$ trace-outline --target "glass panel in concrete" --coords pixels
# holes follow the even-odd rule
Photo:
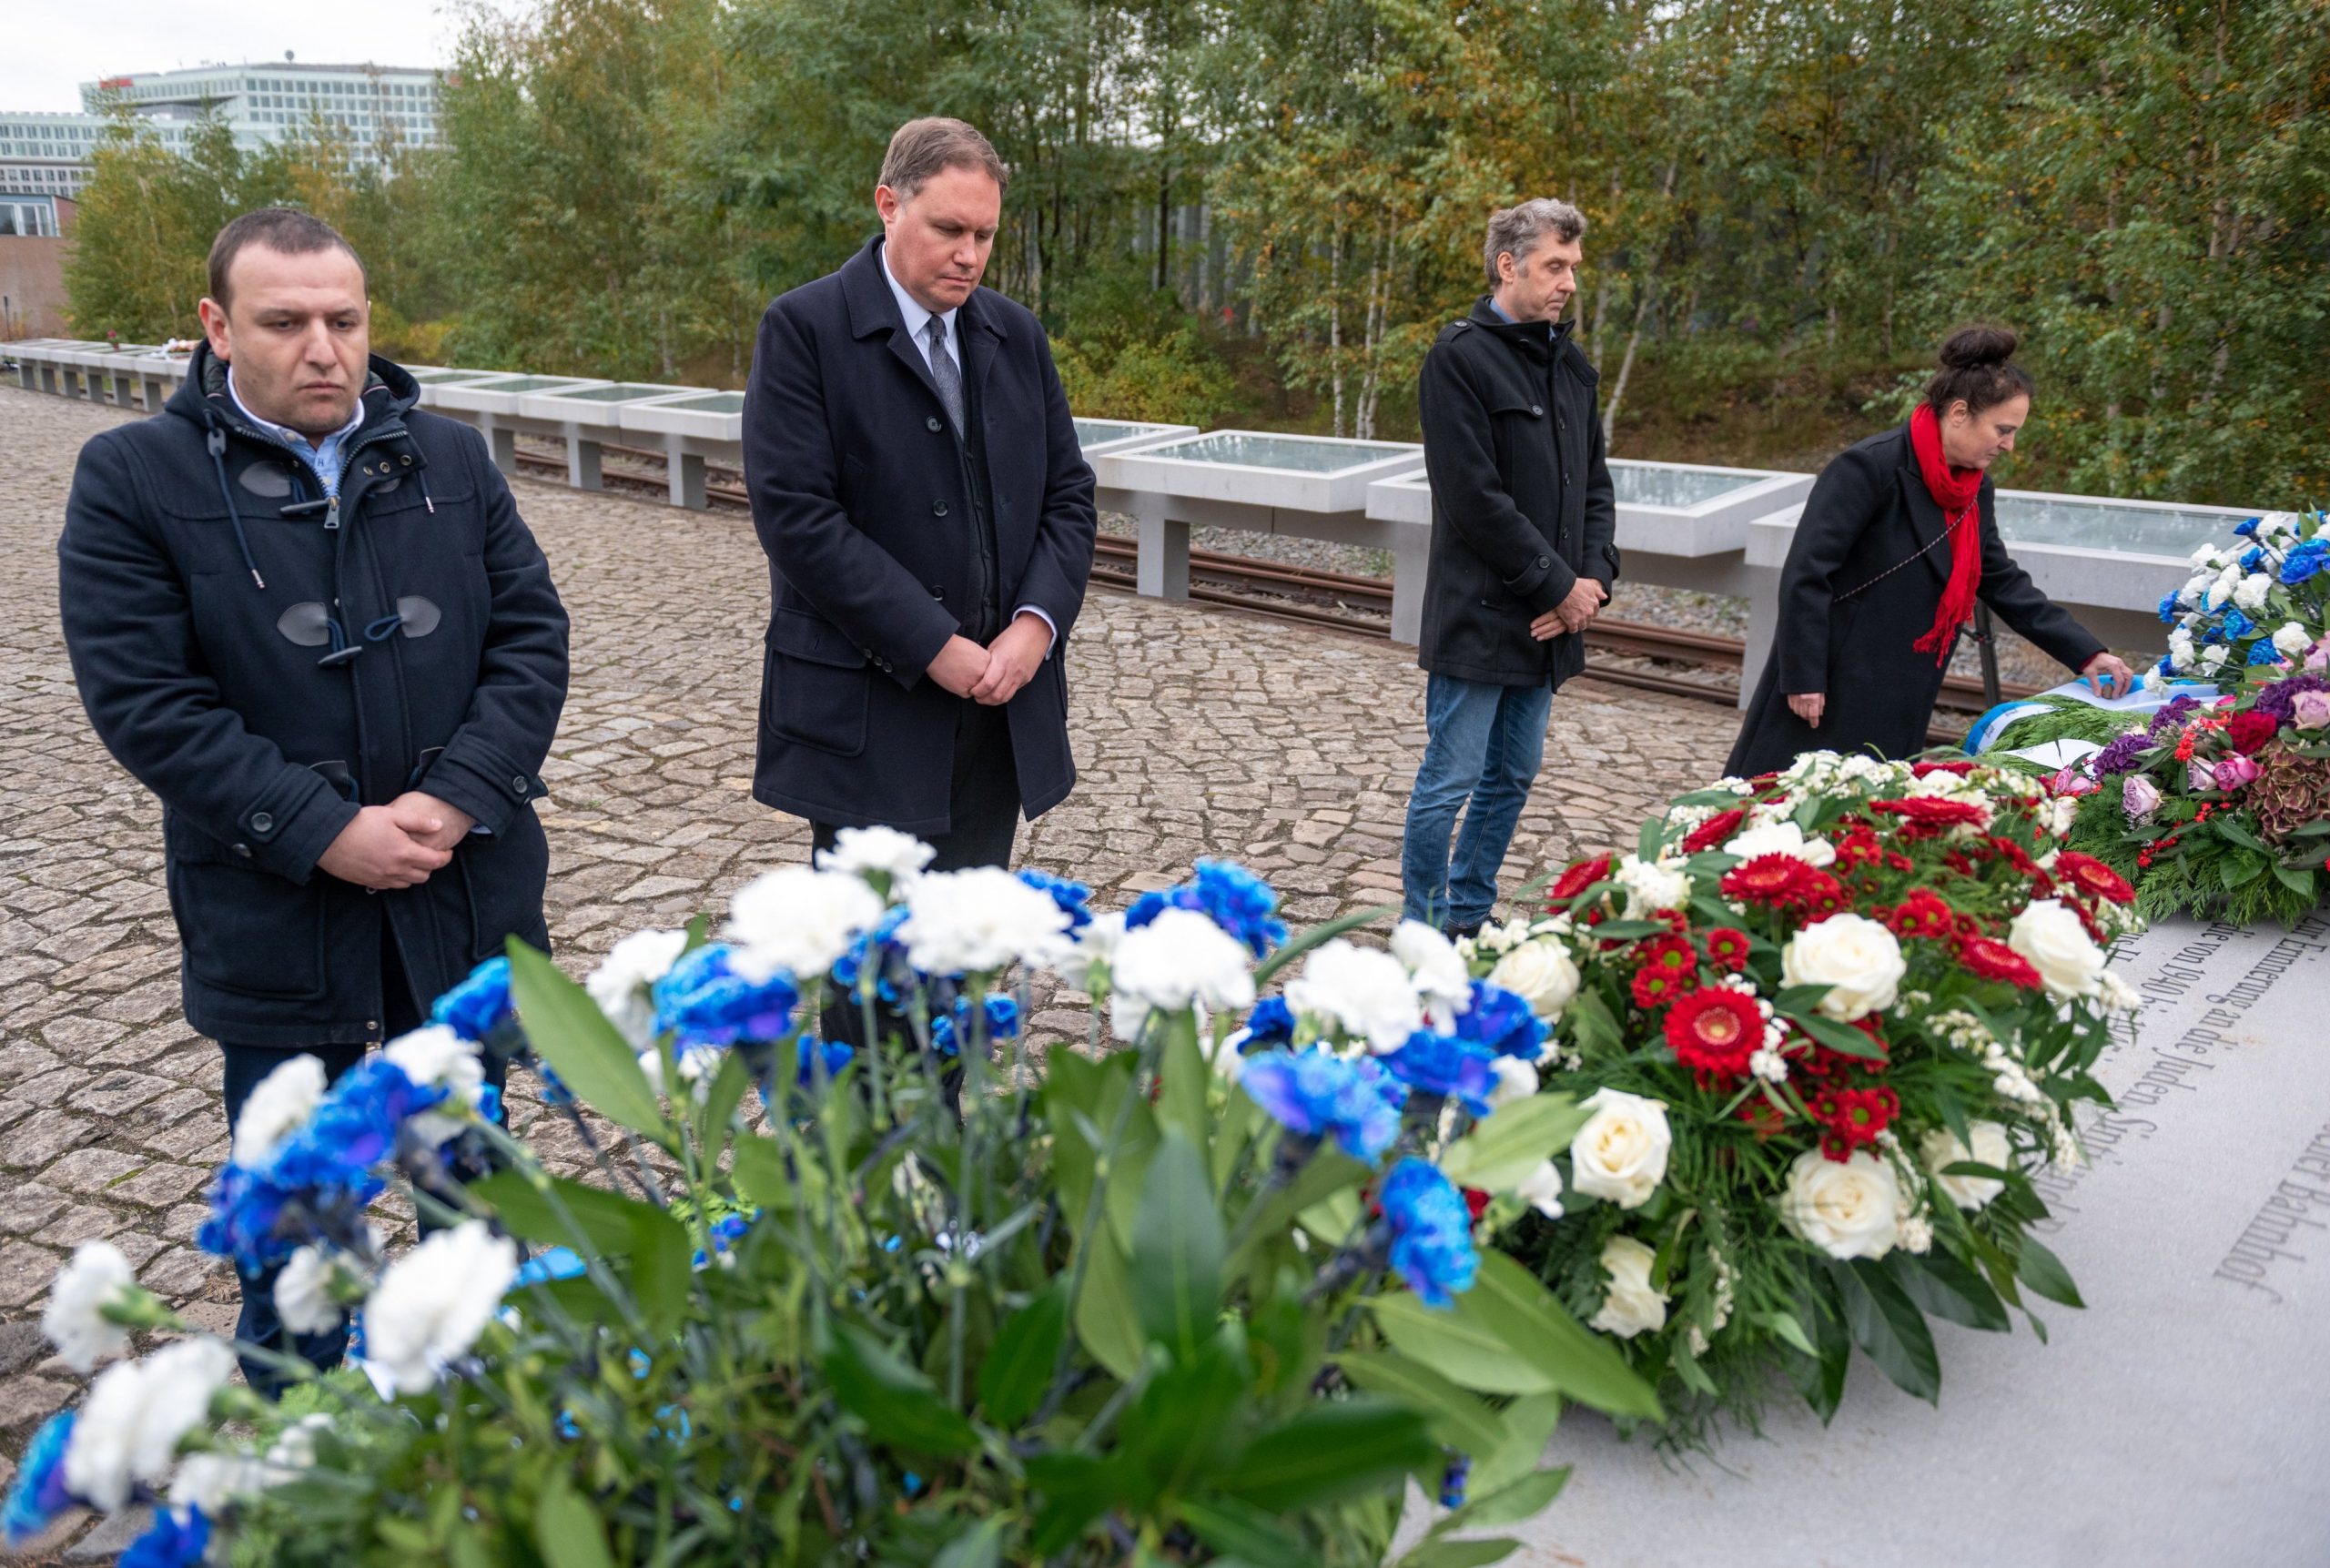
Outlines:
[[[435,368],[415,369],[408,367],[409,373],[422,386],[478,381],[495,378],[505,373],[479,370]]]
[[[658,408],[674,410],[723,414],[742,413],[745,402],[745,394],[740,392],[722,391],[658,400]]]
[[[686,391],[687,389],[664,385],[631,383],[606,384],[572,387],[549,392],[544,396],[564,400],[613,403],[626,402],[662,398]]]
[[[1617,504],[1677,510],[1692,509],[1762,481],[1768,474],[1657,464],[1620,461],[1609,463]]]
[[[1238,466],[1317,474],[1345,472],[1372,463],[1407,457],[1420,450],[1397,444],[1324,440],[1238,432],[1221,432],[1174,441],[1142,451],[1145,460]]]
[[[745,394],[734,390],[667,389],[661,396],[619,404],[614,410],[616,420],[625,432],[685,437],[725,447],[740,442]],[[730,454],[721,450],[711,455],[725,458]]]
[[[1999,492],[1996,504],[2001,532],[2011,543],[2058,546],[2109,553],[2183,557],[2206,541],[2230,540],[2232,527],[2254,513],[2231,510],[2143,505],[2121,501],[2032,493]]]

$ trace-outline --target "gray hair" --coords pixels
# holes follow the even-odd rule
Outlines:
[[[1008,188],[1008,170],[990,142],[977,129],[962,120],[933,116],[907,122],[891,137],[878,180],[903,198],[911,198],[928,180],[950,167],[985,173],[995,180],[1000,192]]]
[[[1501,282],[1497,263],[1501,255],[1511,254],[1520,267],[1549,231],[1564,244],[1579,240],[1586,230],[1586,218],[1575,207],[1554,198],[1533,198],[1493,213],[1488,223],[1484,256],[1488,283],[1493,291]]]

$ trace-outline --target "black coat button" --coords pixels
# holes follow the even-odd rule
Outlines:
[[[248,859],[252,858],[252,852],[248,844],[238,842],[232,845],[233,853],[241,858]]]
[[[931,503],[934,516],[943,517],[948,514],[948,507],[947,502],[941,499]]]
[[[264,835],[271,832],[274,824],[271,814],[263,811],[254,813],[248,821],[252,833]]]
[[[1549,569],[1551,562],[1548,557],[1540,555],[1535,561],[1535,566],[1540,569]]]
[[[940,420],[936,415],[927,419],[927,429],[934,433],[939,432],[942,428]]]
[[[1542,417],[1544,413],[1543,406],[1533,405],[1529,410],[1534,417]]]
[[[524,775],[514,775],[511,781],[511,786],[514,794],[523,799],[528,790],[528,781]]]

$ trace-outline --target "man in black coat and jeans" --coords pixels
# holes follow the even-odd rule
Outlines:
[[[1492,215],[1484,253],[1491,293],[1439,335],[1422,369],[1418,399],[1434,520],[1419,657],[1427,673],[1427,747],[1408,809],[1403,849],[1404,915],[1457,935],[1476,932],[1494,906],[1497,875],[1542,755],[1552,693],[1585,665],[1581,634],[1601,608],[1618,572],[1613,490],[1595,392],[1597,376],[1560,319],[1575,289],[1585,219],[1569,204],[1539,198]],[[1460,810],[1465,819],[1452,858],[1451,841]]]
[[[760,329],[744,418],[744,460],[756,528],[771,563],[772,616],[766,637],[755,799],[809,820],[817,849],[829,849],[841,826],[886,825],[929,841],[937,870],[1007,864],[1020,814],[1032,818],[1064,798],[1075,779],[1066,724],[1065,650],[1087,586],[1097,526],[1093,488],[1041,325],[1028,310],[978,285],[998,224],[1007,171],[984,136],[957,119],[910,121],[892,139],[875,197],[885,231],[833,274],[787,292],[767,309]]]
[[[260,1078],[302,1052],[336,1077],[372,1047],[419,1026],[430,1003],[514,936],[543,946],[547,841],[532,808],[567,684],[567,621],[542,556],[476,431],[418,410],[410,375],[370,353],[365,273],[347,241],[310,214],[271,208],[236,218],[213,244],[200,343],[184,384],[157,417],[98,434],[81,450],[59,548],[62,623],[79,693],[101,741],[162,803],[167,889],[180,938],[187,1020],[223,1046],[228,1125]],[[245,1280],[242,1337],[283,1349],[269,1278]],[[298,1338],[299,1353],[330,1365],[345,1348],[345,1332]]]

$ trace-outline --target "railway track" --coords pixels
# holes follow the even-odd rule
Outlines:
[[[1194,601],[1316,628],[1377,639],[1388,638],[1393,586],[1384,580],[1193,548],[1190,551],[1190,598]],[[1596,662],[1586,671],[1590,679],[1727,706],[1735,705],[1745,646],[1741,640],[1623,620],[1602,620],[1586,632],[1588,649],[1629,663]],[[637,463],[634,470],[603,461],[603,483],[664,491],[664,454],[653,450],[607,444],[602,457]],[[1134,591],[1138,547],[1131,538],[1104,534],[1098,539],[1091,582],[1114,591]],[[706,497],[728,508],[749,508],[738,470],[714,466],[707,470]],[[1941,706],[1977,713],[1988,706],[1980,681],[1954,675],[1944,680]],[[520,447],[516,456],[522,466],[564,472],[565,458]],[[1642,663],[1732,673],[1731,682],[1694,679],[1667,668],[1639,668]],[[2029,696],[2039,688],[2007,683],[2002,697]],[[1936,729],[1931,738],[1954,741],[1956,734]]]

